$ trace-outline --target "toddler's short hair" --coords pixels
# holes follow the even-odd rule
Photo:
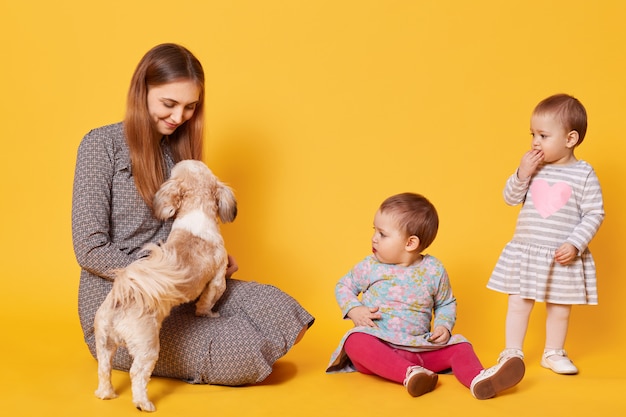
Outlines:
[[[579,138],[577,146],[582,142],[586,134],[587,126],[587,114],[585,108],[579,100],[572,96],[565,94],[555,94],[541,101],[534,109],[533,115],[542,115],[551,114],[556,116],[568,132],[574,130],[578,132]]]
[[[398,227],[402,230],[409,236],[416,235],[420,240],[420,244],[418,249],[420,252],[427,248],[434,240],[437,234],[438,230],[439,221],[437,212],[433,204],[423,196],[419,194],[406,192],[388,197],[381,205],[379,209],[380,213],[388,213],[392,215],[398,223]]]

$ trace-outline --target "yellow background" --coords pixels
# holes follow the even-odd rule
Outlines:
[[[327,359],[349,324],[341,320],[333,292],[336,281],[369,252],[373,214],[384,197],[407,190],[425,194],[437,207],[442,221],[437,239],[427,252],[441,259],[448,269],[458,299],[459,313],[456,330],[470,338],[487,366],[502,348],[506,297],[484,287],[503,245],[511,238],[519,208],[507,207],[500,196],[504,183],[529,145],[529,115],[536,102],[554,93],[567,92],[581,99],[590,116],[587,137],[575,154],[593,164],[603,187],[607,217],[591,246],[598,268],[600,306],[574,307],[567,348],[582,370],[577,383],[594,374],[593,385],[624,383],[623,348],[626,338],[623,304],[626,268],[622,258],[626,207],[623,121],[626,99],[625,2],[569,0],[477,1],[268,0],[142,1],[0,1],[0,113],[2,117],[0,251],[2,282],[0,296],[2,392],[6,407],[20,409],[11,415],[29,415],[24,403],[50,389],[58,373],[32,387],[32,375],[44,373],[51,362],[61,370],[68,358],[81,372],[71,375],[73,396],[100,410],[112,405],[92,399],[96,367],[84,348],[75,309],[79,270],[72,251],[70,218],[73,172],[77,146],[89,129],[122,120],[130,76],[142,54],[159,42],[180,42],[202,61],[207,79],[207,126],[206,163],[237,191],[240,217],[222,229],[229,249],[241,267],[236,277],[274,284],[293,295],[318,319],[292,360],[324,384],[340,381],[335,392],[374,380],[357,375],[329,376],[323,374]],[[534,388],[557,390],[563,380],[537,368],[544,339],[544,304],[536,305],[525,345]],[[376,385],[389,395],[405,395],[397,386]],[[520,387],[515,396],[523,405],[534,398]],[[431,396],[440,404],[449,398],[443,387]],[[303,388],[309,397],[323,397],[316,386]],[[323,411],[323,399],[305,407],[313,412]],[[44,352],[53,352],[49,361],[31,361]],[[127,396],[118,409],[133,411]],[[616,404],[624,410],[623,396]]]

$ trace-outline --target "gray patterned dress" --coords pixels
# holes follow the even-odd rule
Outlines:
[[[229,278],[226,291],[216,307],[221,318],[200,318],[195,316],[193,304],[184,304],[172,310],[171,315],[164,321],[161,333],[161,351],[153,375],[180,379],[193,383],[204,383],[235,386],[260,382],[271,373],[273,364],[291,348],[303,327],[312,325],[314,318],[291,297],[273,286]],[[74,251],[81,269],[78,300],[79,316],[85,340],[91,353],[95,358],[95,346],[93,322],[96,311],[112,287],[111,269],[124,267],[139,257],[144,244],[167,239],[172,221],[164,222],[156,220],[137,192],[132,174],[129,154],[122,122],[92,130],[84,138],[79,146],[74,181],[72,211],[72,228]],[[125,348],[120,348],[114,359],[114,369],[129,370],[132,361]],[[174,164],[166,140],[162,146],[169,170]]]

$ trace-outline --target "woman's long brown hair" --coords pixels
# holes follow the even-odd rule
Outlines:
[[[126,138],[129,149],[134,180],[139,193],[148,206],[152,208],[154,194],[165,180],[166,170],[160,142],[154,139],[157,134],[150,120],[147,105],[147,93],[149,88],[180,80],[192,80],[200,87],[200,96],[192,118],[179,127],[167,138],[171,146],[175,162],[185,159],[202,159],[204,118],[204,73],[201,64],[189,50],[177,44],[166,43],[156,46],[146,53],[139,63],[133,75],[128,93],[126,114],[124,124]]]

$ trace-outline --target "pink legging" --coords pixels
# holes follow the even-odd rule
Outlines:
[[[377,375],[386,379],[400,383],[404,381],[408,367],[418,365],[435,372],[439,372],[450,369],[461,383],[469,388],[473,379],[484,369],[470,343],[462,343],[445,346],[437,350],[421,352],[414,352],[396,348],[391,346],[374,336],[364,333],[356,333],[350,334],[344,345],[345,352],[357,370],[363,374]]]

